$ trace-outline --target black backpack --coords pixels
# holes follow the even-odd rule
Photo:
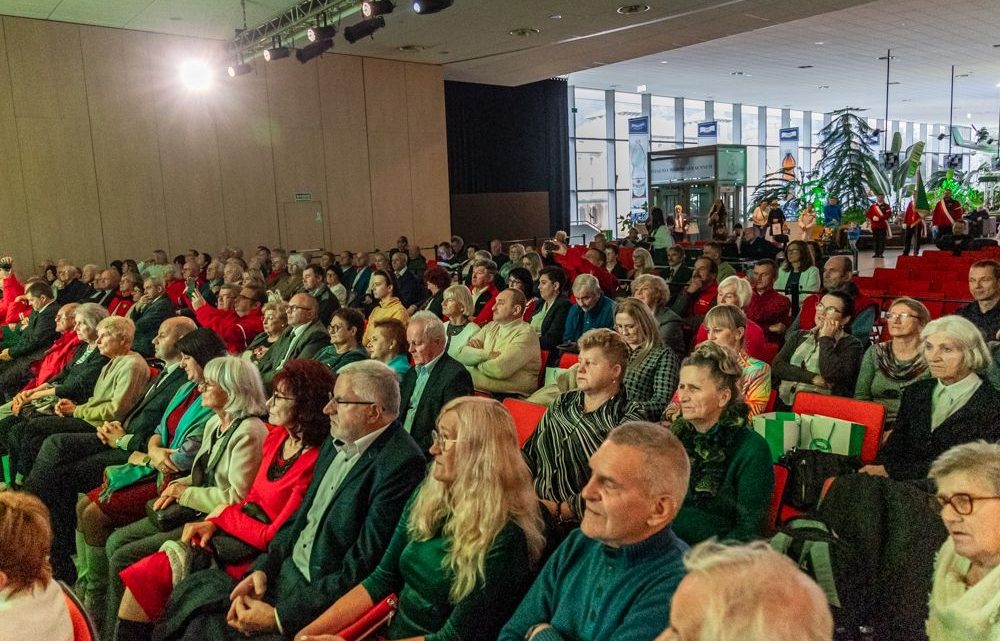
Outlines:
[[[866,621],[865,610],[868,600],[866,591],[869,581],[870,568],[866,567],[860,554],[849,544],[844,541],[825,523],[819,519],[802,517],[790,520],[769,540],[772,548],[794,560],[805,573],[812,577],[825,593],[833,615],[835,627],[834,641],[851,641],[858,638],[859,629]]]
[[[811,511],[818,505],[824,483],[829,478],[856,472],[862,465],[859,458],[814,450],[797,448],[784,453],[777,462],[790,470],[783,498],[784,503],[800,510]]]

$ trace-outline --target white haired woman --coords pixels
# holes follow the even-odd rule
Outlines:
[[[895,426],[880,454],[877,464],[865,466],[861,472],[903,480],[921,479],[926,476],[933,460],[956,445],[982,439],[993,442],[1000,440],[1000,424],[997,420],[997,409],[1000,405],[1000,394],[982,377],[991,364],[992,358],[978,328],[968,320],[958,316],[946,316],[929,323],[922,331],[923,353],[932,378],[916,381],[904,389]]]
[[[734,275],[724,279],[719,283],[717,297],[717,305],[733,305],[745,311],[752,297],[752,287],[746,279]],[[764,330],[754,321],[747,319],[744,336],[744,343],[743,348],[747,355],[755,359],[767,362],[772,352],[768,347]],[[696,345],[708,340],[707,324],[703,322],[698,329],[694,343]]]
[[[185,522],[219,511],[226,506],[237,503],[247,495],[261,460],[263,443],[268,431],[260,417],[266,414],[266,397],[259,372],[254,364],[236,357],[226,356],[210,360],[204,370],[201,404],[215,413],[205,426],[202,443],[192,465],[191,473],[168,484],[150,506],[150,516],[115,531],[107,540],[106,551],[109,562],[109,580],[105,630],[114,630],[124,588],[119,574],[133,563],[158,550],[163,543],[180,538]],[[159,523],[152,520],[153,514],[159,517]]]
[[[334,634],[353,623],[389,594],[399,594],[398,609],[382,639],[454,638],[475,641],[494,640],[530,586],[544,543],[541,520],[529,470],[521,455],[512,417],[497,400],[464,396],[444,405],[432,436],[434,461],[430,472],[405,509],[385,555],[374,572],[300,632],[296,639]]]
[[[959,445],[948,450],[935,460],[928,475],[937,484],[937,500],[941,508],[941,518],[950,534],[936,557],[926,630],[930,641],[965,641],[970,640],[995,641],[1000,638],[1000,621],[997,616],[1000,606],[1000,444],[978,441]]]

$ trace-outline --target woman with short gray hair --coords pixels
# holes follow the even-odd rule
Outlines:
[[[930,641],[963,641],[972,639],[993,640],[1000,639],[1000,621],[996,618],[1000,604],[1000,491],[1000,444],[977,441],[956,446],[943,453],[931,466],[929,476],[937,485],[937,500],[941,508],[941,516],[949,535],[936,557],[926,630]]]
[[[450,356],[455,357],[460,349],[479,331],[480,327],[470,320],[474,310],[473,300],[470,290],[464,284],[454,284],[445,289],[442,301],[442,310],[449,320],[445,326],[448,346],[447,350]]]
[[[862,472],[903,480],[923,479],[927,474],[932,461],[952,447],[980,439],[994,442],[1000,439],[1000,424],[997,420],[997,409],[1000,405],[1000,394],[982,377],[991,364],[992,359],[979,330],[969,321],[959,316],[946,316],[927,324],[921,333],[923,354],[932,378],[915,381],[903,390],[896,424],[879,456],[878,464],[863,467]]]

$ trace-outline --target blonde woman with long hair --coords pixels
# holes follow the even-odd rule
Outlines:
[[[376,570],[298,634],[297,639],[338,632],[360,618],[364,613],[391,593],[399,594],[398,609],[385,632],[387,639],[421,639],[447,628],[449,636],[469,641],[494,641],[531,584],[544,544],[543,527],[530,472],[521,454],[513,419],[497,400],[463,396],[448,403],[441,411],[430,451],[434,458],[431,470],[406,507],[386,553]]]

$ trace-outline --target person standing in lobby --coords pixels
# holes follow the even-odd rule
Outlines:
[[[874,239],[874,258],[882,258],[884,253],[885,244],[889,231],[889,221],[893,214],[892,208],[885,200],[885,196],[881,194],[876,196],[876,202],[869,207],[866,214]]]

